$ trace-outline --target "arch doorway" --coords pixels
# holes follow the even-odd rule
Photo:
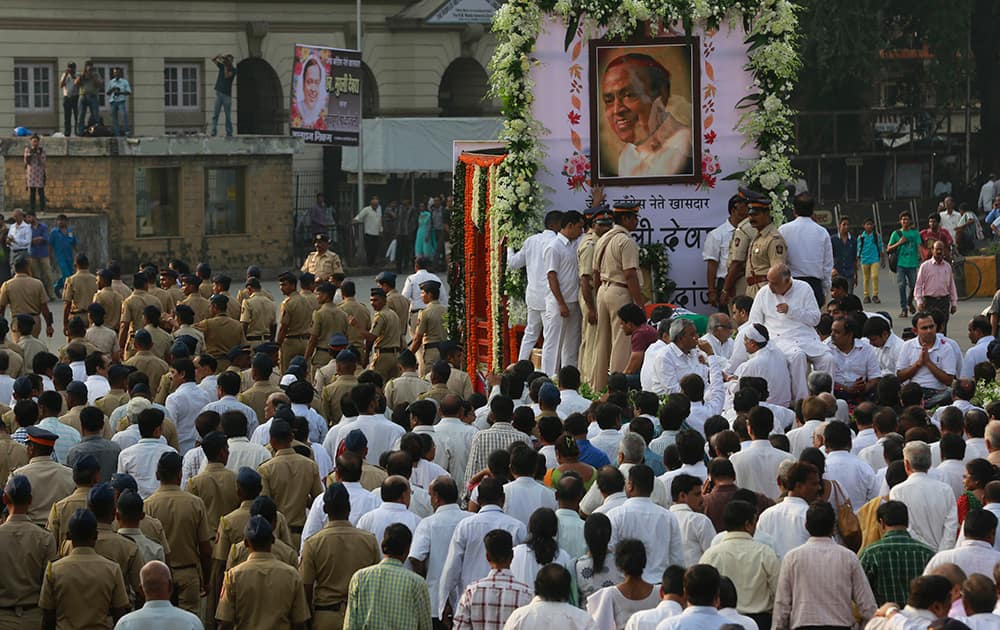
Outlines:
[[[237,65],[237,130],[240,135],[254,134],[259,135],[282,135],[285,121],[282,90],[278,76],[270,64],[261,58],[246,58]]]
[[[452,62],[448,67],[442,77],[439,87],[439,99],[440,117],[475,117],[482,116],[487,103],[485,102],[488,86],[488,76],[484,68],[474,59],[467,57],[462,57]]]

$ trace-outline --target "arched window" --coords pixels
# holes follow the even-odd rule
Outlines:
[[[374,118],[378,116],[379,112],[379,98],[378,85],[374,74],[367,64],[362,63],[363,80],[362,95],[362,108],[363,118]]]
[[[440,117],[473,117],[482,115],[487,104],[485,100],[488,88],[488,76],[484,68],[474,59],[467,57],[463,57],[453,61],[447,68],[442,77],[439,88],[439,98]]]

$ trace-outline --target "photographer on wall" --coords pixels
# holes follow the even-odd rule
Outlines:
[[[100,92],[103,87],[103,81],[93,65],[92,61],[88,60],[84,65],[83,72],[76,78],[75,83],[80,89],[77,126],[77,135],[83,135],[85,127],[100,124],[101,120],[99,109],[99,98]],[[90,114],[89,122],[85,116],[89,109]]]
[[[111,72],[112,77],[108,84],[106,93],[110,104],[113,132],[115,136],[129,136],[129,129],[127,99],[131,92],[129,81],[123,77],[121,68],[115,66]],[[119,127],[119,111],[122,115],[122,125]]]
[[[60,78],[59,85],[62,90],[63,98],[64,134],[68,138],[76,128],[79,100],[79,88],[76,82],[77,76],[75,62],[69,62],[66,68]]]
[[[29,144],[24,150],[24,161],[26,168],[26,185],[29,190],[30,200],[30,210],[34,211],[36,207],[36,194],[40,204],[39,209],[44,212],[46,206],[45,193],[44,189],[46,180],[46,154],[40,143],[40,137],[36,134],[32,134]]]

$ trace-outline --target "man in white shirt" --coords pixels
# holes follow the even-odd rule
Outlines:
[[[689,567],[698,564],[702,556],[709,548],[716,533],[711,521],[702,512],[704,504],[702,494],[702,486],[705,480],[688,474],[681,474],[673,478],[670,489],[672,501],[670,512],[677,518],[683,543],[685,566]]]
[[[195,427],[195,420],[201,411],[211,400],[205,392],[199,388],[195,381],[195,368],[193,362],[189,359],[177,359],[171,367],[171,376],[174,387],[174,392],[167,396],[165,403],[169,415],[176,424],[178,436],[179,450],[182,455],[195,446],[197,435]]]
[[[383,246],[379,240],[382,233],[382,209],[380,205],[378,196],[372,196],[369,205],[361,209],[353,219],[354,223],[363,223],[364,242],[368,266],[372,267],[380,256],[380,251]],[[377,539],[381,541],[381,536]]]
[[[629,498],[620,506],[610,511],[607,515],[612,525],[612,548],[618,541],[630,538],[638,539],[644,544],[647,551],[647,564],[642,576],[645,581],[654,583],[668,565],[675,564],[683,566],[685,561],[683,543],[677,518],[667,510],[653,503],[650,497],[656,481],[650,468],[642,463],[629,469],[626,493]]]
[[[880,482],[871,466],[864,462],[851,453],[851,430],[847,425],[840,422],[828,422],[824,429],[824,443],[827,453],[825,462],[824,479],[835,481],[854,507],[855,511],[872,499],[879,495]]]
[[[941,228],[947,230],[952,239],[957,243],[957,237],[956,228],[960,225],[961,217],[961,213],[956,211],[954,201],[950,194],[943,199],[944,206],[944,210],[939,212]]]
[[[140,496],[144,499],[150,495],[159,487],[156,472],[160,457],[165,453],[175,453],[174,449],[160,440],[163,418],[163,414],[158,410],[149,408],[142,411],[139,415],[137,423],[141,437],[137,443],[122,450],[119,454],[117,472],[129,474],[136,480]]]
[[[721,576],[714,567],[704,564],[699,564],[686,570],[684,578],[684,592],[687,606],[680,615],[669,617],[660,623],[656,630],[715,630],[728,624],[730,620],[720,614],[717,608],[720,597]]]
[[[85,359],[84,363],[86,375],[84,383],[87,387],[87,405],[93,405],[96,400],[108,394],[111,389],[107,376],[108,376],[109,360],[107,356],[99,352],[91,352]],[[4,400],[1,396],[0,400]]]
[[[690,404],[690,411],[686,421],[689,426],[704,436],[705,432],[704,428],[706,420],[710,417],[721,413],[724,405],[726,393],[724,378],[718,365],[712,365],[711,374],[711,382],[707,393],[706,384],[698,374],[689,374],[683,377],[680,382],[681,393],[688,397]]]
[[[246,417],[240,410],[224,411],[221,415],[221,429],[226,434],[228,439],[229,457],[225,467],[235,473],[242,467],[248,467],[254,470],[262,463],[270,459],[272,454],[265,447],[258,444],[251,443],[247,437],[247,422]]]
[[[337,457],[336,466],[333,478],[344,486],[350,498],[350,511],[348,517],[348,521],[355,526],[362,517],[378,508],[381,504],[380,491],[377,496],[362,486],[360,482],[363,467],[362,460],[359,454],[350,451],[346,451]],[[319,531],[325,526],[326,518],[324,507],[323,494],[312,501],[302,533],[302,542]]]
[[[529,519],[536,509],[544,507],[556,510],[558,506],[553,490],[539,482],[533,477],[537,466],[537,453],[529,447],[521,447],[513,450],[510,456],[510,471],[514,479],[503,486],[505,499],[503,509],[505,513],[517,519],[527,526]]]
[[[410,303],[410,318],[409,327],[411,334],[416,324],[416,314],[427,306],[422,300],[421,295],[420,284],[427,281],[435,281],[440,283],[440,291],[438,302],[446,307],[448,294],[447,289],[441,278],[428,270],[431,263],[429,258],[420,256],[415,259],[415,272],[406,277],[401,293]]]
[[[945,342],[945,338],[937,332],[937,325],[930,313],[918,313],[916,317],[917,336],[903,343],[897,359],[897,374],[901,385],[911,381],[921,386],[925,394],[925,402],[932,398],[941,396],[953,382],[960,356],[952,346]]]
[[[699,347],[699,338],[694,323],[688,319],[673,319],[670,324],[669,332],[671,343],[662,353],[660,374],[657,380],[661,381],[663,391],[647,390],[659,394],[680,392],[680,379],[685,375],[694,373],[702,377],[703,381],[709,381],[710,364],[720,360],[713,355],[709,355]]]
[[[991,630],[1000,627],[1000,616],[994,612],[997,601],[996,588],[990,576],[979,574],[969,574],[962,586],[962,601],[966,616],[957,618],[973,630]]]
[[[710,304],[718,305],[718,296],[722,289],[728,270],[728,258],[731,240],[738,225],[746,218],[748,207],[745,200],[738,195],[733,195],[728,201],[728,218],[725,222],[708,233],[702,251],[702,258],[706,262],[707,284]],[[712,328],[710,323],[708,333],[712,335]]]
[[[561,365],[577,365],[582,329],[582,317],[579,301],[579,277],[577,251],[578,239],[582,232],[584,224],[583,216],[577,211],[569,211],[562,214],[560,232],[550,240],[543,251],[543,260],[548,290],[545,295],[544,327],[545,333],[542,349],[541,371],[553,377]]]
[[[863,335],[876,351],[881,377],[890,374],[895,375],[897,371],[898,354],[904,342],[892,331],[890,323],[881,316],[868,317],[863,328]]]
[[[666,393],[667,389],[663,373],[666,366],[663,360],[664,354],[671,344],[669,332],[672,320],[664,319],[658,323],[657,330],[659,338],[646,349],[640,371],[640,383],[642,390],[659,394]]]
[[[680,615],[684,609],[684,591],[683,586],[685,570],[681,567],[674,565],[666,567],[660,582],[659,592],[661,600],[655,609],[638,611],[632,615],[625,626],[625,630],[656,630],[660,623],[670,617]]]
[[[240,393],[241,379],[237,372],[227,371],[219,375],[216,380],[216,395],[218,399],[204,406],[203,411],[215,411],[221,415],[229,411],[237,411],[243,414],[247,423],[247,436],[251,435],[259,424],[256,412],[250,407],[240,402],[236,397]]]
[[[688,429],[680,431],[676,437],[675,443],[681,463],[680,467],[674,470],[669,470],[656,478],[663,486],[667,497],[670,497],[673,479],[684,474],[693,476],[703,481],[708,477],[707,467],[704,462],[706,441],[699,432]]]
[[[994,548],[998,520],[995,514],[982,508],[968,511],[963,525],[962,534],[954,548],[939,551],[927,564],[924,570],[924,576],[933,573],[934,569],[944,564],[953,563],[963,570],[968,577],[976,573],[993,577],[995,564],[1000,563],[1000,552]]]
[[[522,522],[503,512],[504,492],[502,484],[494,478],[486,478],[478,486],[478,502],[481,507],[475,515],[460,522],[455,529],[441,576],[439,591],[439,610],[431,612],[440,618],[444,606],[449,602],[455,610],[458,602],[452,596],[466,585],[489,575],[490,567],[486,557],[483,539],[488,532],[498,529],[510,532],[514,545],[523,543],[527,537],[526,528]]]
[[[846,319],[838,319],[833,322],[831,330],[831,354],[835,367],[833,373],[835,391],[839,397],[856,403],[868,398],[874,394],[881,376],[877,355],[873,347],[857,338],[856,324]]]
[[[557,540],[560,549],[564,550],[573,558],[583,557],[588,551],[584,530],[584,522],[580,514],[580,505],[585,492],[583,483],[577,476],[562,476],[556,484],[555,493],[558,507],[555,513],[558,521]]]
[[[440,592],[440,582],[454,532],[460,522],[474,515],[470,512],[461,510],[458,505],[459,491],[453,479],[445,478],[438,478],[431,483],[429,490],[434,514],[424,519],[417,525],[409,552],[409,560],[414,572],[425,577],[430,595],[432,616],[436,616],[441,608],[439,604]],[[461,594],[457,592],[450,595],[457,601]]]
[[[795,457],[799,457],[804,449],[813,446],[813,437],[825,420],[832,415],[828,404],[817,396],[811,396],[802,402],[802,417],[805,421],[803,425],[792,430],[787,433],[790,445],[790,452]]]
[[[547,278],[547,271],[544,258],[544,252],[549,243],[555,238],[561,227],[562,212],[550,211],[545,216],[544,224],[546,229],[527,238],[519,251],[515,252],[512,248],[508,248],[508,268],[513,269],[526,268],[527,278],[527,285],[525,293],[525,300],[527,308],[527,319],[517,360],[530,359],[531,352],[543,330],[543,323],[546,306],[546,297],[550,290]]]
[[[450,394],[441,401],[440,410],[441,419],[434,427],[434,433],[435,441],[439,448],[446,448],[451,455],[446,468],[460,488],[464,488],[466,481],[465,474],[470,448],[477,431],[473,426],[462,421],[463,401],[456,395]]]
[[[606,454],[609,461],[614,461],[617,456],[619,444],[622,438],[622,433],[620,429],[621,419],[621,410],[617,405],[605,403],[598,406],[594,413],[599,432],[589,438],[591,445]]]
[[[749,326],[748,320],[750,311],[753,305],[753,298],[745,295],[734,297],[731,304],[731,323],[736,329],[732,348],[725,368],[726,374],[732,374],[739,366],[743,362],[749,359],[744,342],[745,333]]]
[[[792,549],[805,543],[809,539],[809,534],[805,527],[806,513],[810,504],[818,497],[822,490],[819,474],[815,466],[806,462],[795,462],[790,467],[784,479],[785,486],[788,490],[788,495],[780,502],[762,512],[759,517],[756,530],[759,540],[765,536],[774,542],[777,555],[782,558]]]
[[[535,580],[534,588],[536,595],[529,604],[518,608],[511,613],[503,627],[506,630],[534,630],[542,628],[559,628],[563,630],[598,630],[598,625],[586,611],[569,603],[573,586],[570,573],[561,565],[550,563],[540,569]]]
[[[624,503],[628,498],[625,493],[625,477],[619,469],[611,465],[607,465],[598,470],[596,480],[581,502],[581,512],[585,514],[600,513],[606,513]],[[625,439],[622,446],[626,444]],[[596,498],[591,497],[596,494]]]
[[[382,502],[380,506],[362,516],[357,520],[357,527],[374,535],[377,540],[381,540],[385,530],[389,526],[396,523],[400,523],[407,526],[413,532],[421,521],[421,517],[409,510],[411,492],[408,480],[403,477],[393,475],[388,477],[383,481],[380,489]]]
[[[989,212],[993,207],[993,203],[997,188],[995,184],[997,177],[994,173],[990,173],[986,182],[982,185],[977,202],[977,209],[981,210],[984,214]]]
[[[14,266],[18,259],[27,259],[32,239],[32,231],[31,227],[24,219],[24,212],[19,208],[14,208],[13,213],[14,223],[8,227],[6,242],[10,246],[11,252],[11,257],[10,262],[12,275],[14,272]]]
[[[730,381],[727,391],[727,399],[731,401],[737,390],[739,379],[747,377],[758,377],[766,380],[768,392],[766,401],[775,405],[786,407],[793,401],[793,386],[791,374],[786,356],[770,338],[770,332],[763,324],[755,323],[749,325],[744,332],[743,345],[749,358],[738,366],[733,374],[734,380]],[[732,406],[731,402],[725,406]]]
[[[992,328],[988,319],[983,316],[977,316],[972,318],[968,326],[968,337],[973,345],[965,354],[960,374],[960,378],[973,379],[975,366],[980,363],[988,361],[987,353],[989,344],[996,338],[991,334]]]
[[[924,441],[910,441],[904,448],[904,463],[908,479],[890,490],[890,499],[906,503],[910,516],[910,530],[914,537],[940,551],[954,548],[958,527],[956,499],[950,487],[946,484],[931,478],[926,474],[931,465],[931,456],[929,447]]]
[[[864,449],[877,443],[877,436],[873,427],[875,413],[879,410],[873,403],[866,401],[856,405],[854,417],[858,431],[852,442],[851,452],[857,456]]]
[[[778,468],[783,461],[796,459],[790,453],[774,448],[768,439],[774,423],[774,416],[770,409],[762,407],[756,407],[750,411],[747,423],[747,428],[751,438],[750,446],[730,456],[736,475],[737,486],[762,494],[775,501],[781,493],[777,483]]]
[[[365,461],[374,465],[378,465],[381,455],[385,452],[391,450],[405,432],[402,427],[386,419],[384,415],[378,413],[378,406],[375,386],[369,383],[358,384],[353,388],[350,395],[359,412],[357,419],[349,425],[351,430],[360,429],[367,439],[368,449]],[[340,429],[339,435],[345,437],[344,427]]]
[[[950,580],[942,575],[919,576],[910,583],[908,602],[902,610],[892,607],[885,610],[880,609],[866,626],[864,630],[925,630],[938,619],[948,617],[952,604],[954,588]]]
[[[808,361],[815,370],[833,373],[833,365],[828,346],[821,341],[814,327],[819,323],[820,312],[809,285],[800,280],[793,280],[788,266],[778,263],[767,272],[768,283],[758,291],[749,315],[748,322],[762,324],[767,328],[771,341],[785,356],[788,360],[793,400],[803,399],[809,394],[806,382]],[[830,238],[824,237],[829,249]]]
[[[734,347],[733,334],[733,326],[728,315],[724,313],[713,313],[708,320],[706,333],[699,339],[708,343],[711,347],[714,354],[727,363],[731,355]]]
[[[574,413],[587,413],[591,407],[592,401],[580,395],[579,390],[581,379],[580,370],[573,364],[561,366],[558,376],[558,385],[560,396],[560,402],[556,411],[560,418],[565,418]]]
[[[817,307],[822,307],[825,303],[825,295],[829,293],[833,268],[833,251],[829,232],[812,219],[816,203],[809,193],[802,193],[795,196],[793,204],[795,219],[781,226],[778,231],[788,244],[787,264],[793,278],[806,282],[813,291]]]

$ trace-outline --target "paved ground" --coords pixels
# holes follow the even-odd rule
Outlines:
[[[880,297],[882,301],[880,305],[870,304],[865,305],[866,310],[884,310],[892,316],[894,321],[894,329],[898,334],[910,323],[901,321],[897,316],[900,310],[895,275],[887,269],[883,269],[880,275]],[[950,334],[960,345],[964,351],[971,345],[966,333],[967,322],[990,305],[990,298],[974,298],[969,300],[959,302],[958,312],[952,316]],[[359,301],[367,303],[371,288],[375,286],[374,273],[362,271],[350,278],[356,283]],[[57,325],[54,338],[45,340],[54,351],[64,344],[65,338],[62,334],[61,326]],[[57,323],[61,321],[63,304],[60,300],[49,304]],[[281,296],[277,281],[266,281],[264,286],[273,296]],[[397,288],[401,289],[406,276],[401,274],[397,282]],[[235,280],[230,294],[235,295],[240,287]],[[859,297],[863,295],[860,283],[855,292]],[[439,276],[446,282],[445,274],[439,272]]]

